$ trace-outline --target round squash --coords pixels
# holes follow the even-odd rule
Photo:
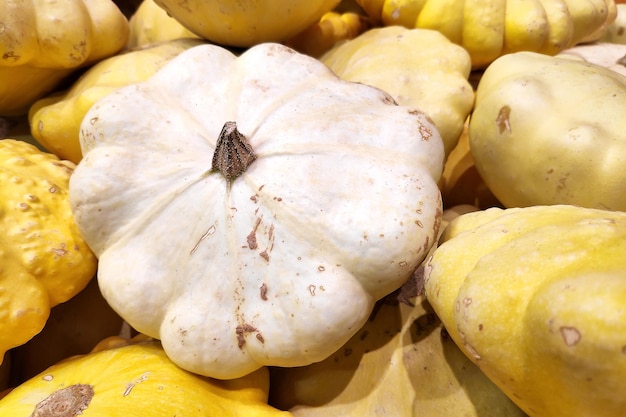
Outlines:
[[[529,52],[521,52],[501,57],[488,67],[481,78],[477,89],[475,106],[470,119],[469,130],[470,149],[478,172],[497,199],[506,207],[557,204],[568,204],[614,210],[626,210],[626,195],[623,191],[626,178],[626,128],[623,116],[626,110],[626,77],[609,69],[577,59],[550,56]]]
[[[460,215],[444,229],[440,243],[426,263],[424,275],[426,297],[454,341],[479,368],[531,417],[560,417],[583,416],[612,417],[626,415],[626,351],[626,213],[561,205],[503,209],[496,208]]]
[[[294,0],[252,1],[210,0],[189,0],[182,2],[175,0],[154,0],[156,4],[163,8],[171,16],[196,35],[215,43],[227,46],[246,48],[264,42],[280,42],[289,39],[313,24],[319,21],[322,16],[339,4],[341,0],[312,0],[304,1]]]
[[[71,204],[82,233],[99,259],[98,278],[104,297],[133,328],[161,340],[168,355],[183,368],[217,378],[236,378],[264,365],[297,366],[319,361],[338,349],[363,325],[377,300],[400,286],[425,257],[437,234],[441,213],[441,200],[437,184],[443,165],[443,145],[436,129],[423,113],[413,108],[396,105],[388,94],[371,86],[343,81],[317,60],[279,44],[265,43],[251,48],[238,57],[215,45],[200,45],[181,53],[147,81],[119,89],[97,102],[86,115],[81,126],[82,159],[71,179]]]

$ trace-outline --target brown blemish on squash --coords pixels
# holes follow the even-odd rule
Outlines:
[[[249,249],[253,250],[258,248],[258,245],[256,237],[256,232],[261,222],[261,218],[260,217],[256,219],[256,220],[252,230],[248,236],[246,238],[248,246]]]
[[[458,329],[463,346],[469,355],[476,361],[477,361],[481,360],[481,356],[477,350],[470,344],[466,341],[466,337],[464,333],[459,330]]]
[[[257,329],[253,326],[247,323],[242,324],[244,325],[240,325],[236,327],[236,335],[238,343],[238,346],[241,350],[246,343],[245,336],[246,333],[250,333],[257,332]],[[258,336],[257,334],[257,338],[258,340]]]
[[[433,136],[431,129],[420,123],[418,128],[419,132],[422,137],[422,140],[427,141]]]
[[[12,63],[14,63],[20,60],[21,59],[21,55],[16,54],[14,51],[10,51],[3,54],[2,57],[3,60],[9,61]]]
[[[569,326],[560,326],[559,330],[564,341],[566,345],[570,347],[578,344],[581,339],[581,333],[577,328]]]
[[[69,252],[66,248],[66,247],[65,243],[62,243],[60,248],[52,248],[51,250],[56,256],[57,257],[61,257],[68,254]]]
[[[87,409],[94,395],[94,390],[92,386],[87,384],[74,384],[62,389],[55,391],[36,405],[34,410],[30,417],[75,417],[81,415],[85,409]]]
[[[498,114],[496,118],[496,125],[498,126],[499,134],[503,134],[505,131],[511,133],[510,117],[511,109],[507,104],[500,109]]]
[[[387,94],[383,94],[381,100],[384,104],[395,105],[397,105],[396,101],[389,95]]]

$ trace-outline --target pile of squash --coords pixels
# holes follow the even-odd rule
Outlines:
[[[614,0],[293,0],[245,2],[224,0],[75,0],[61,1],[0,2],[0,417],[202,416],[619,417],[626,414],[626,5]]]

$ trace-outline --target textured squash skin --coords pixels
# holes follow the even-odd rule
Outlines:
[[[615,20],[617,12],[614,0],[539,0],[535,1],[513,0],[357,0],[367,13],[384,25],[401,25],[412,28],[426,28],[440,31],[453,42],[465,47],[471,55],[473,68],[484,68],[495,59],[504,54],[521,51],[531,51],[553,55],[576,44],[597,39],[602,36],[607,26]]]
[[[389,93],[398,104],[415,107],[425,112],[433,121],[443,140],[446,156],[455,147],[463,130],[464,123],[474,104],[474,91],[468,80],[471,68],[471,61],[467,51],[446,39],[440,32],[424,29],[409,29],[399,26],[373,28],[353,39],[339,44],[321,56],[320,60],[328,66],[340,77],[353,82],[359,82],[377,87]]]
[[[257,417],[289,417],[290,413],[277,410],[267,404],[269,377],[267,369],[261,369],[241,379],[229,381],[220,381],[202,377],[182,370],[169,360],[158,342],[147,340],[128,343],[111,343],[112,348],[98,347],[92,353],[69,358],[54,365],[14,389],[0,400],[0,417],[30,417],[38,406],[40,416],[57,416],[54,411],[65,410],[63,416],[102,417],[170,417],[175,415],[192,416]],[[72,393],[61,399],[59,392]],[[41,408],[47,398],[48,402],[47,408]]]
[[[475,106],[470,119],[469,130],[470,149],[478,172],[497,199],[506,207],[558,204],[568,204],[612,210],[626,210],[626,195],[623,191],[626,178],[626,132],[623,115],[626,110],[626,78],[612,70],[577,59],[550,56],[529,52],[520,52],[500,57],[484,73],[477,88]]]
[[[210,0],[189,0],[182,2],[175,0],[154,0],[156,4],[163,8],[171,16],[193,33],[212,42],[222,45],[237,47],[248,47],[265,42],[279,42],[284,41],[294,36],[319,20],[325,13],[330,11],[339,4],[341,0],[314,0],[302,1],[298,0],[250,1]]]
[[[0,233],[3,239],[0,255],[0,335],[0,355],[11,348],[25,343],[43,328],[52,307],[68,300],[81,291],[95,275],[97,260],[83,239],[74,220],[69,201],[69,179],[76,165],[68,161],[64,161],[25,142],[3,138],[0,142]]]
[[[76,69],[92,64],[121,50],[127,42],[129,31],[128,20],[111,0],[72,0],[57,2],[38,0],[11,1],[0,1],[0,81],[0,115],[9,116],[26,114],[29,106],[35,101],[51,91]],[[26,32],[23,28],[35,28]]]
[[[148,45],[102,60],[90,68],[68,89],[45,97],[35,102],[29,109],[28,117],[33,137],[49,151],[63,159],[78,163],[82,157],[79,139],[80,124],[86,113],[96,101],[123,86],[146,80],[170,60],[181,52],[205,42],[199,39],[184,38]]]
[[[626,415],[626,370],[626,256],[626,213],[565,205],[504,209],[494,208],[459,216],[444,230],[440,243],[425,266],[425,289],[427,298],[457,344],[475,364],[530,416],[570,417],[574,415],[608,417]]]
[[[398,105],[381,89],[340,79],[319,61],[279,44],[257,45],[238,56],[216,45],[201,45],[181,53],[147,81],[119,89],[98,101],[86,115],[80,128],[83,157],[71,180],[72,207],[85,237],[99,258],[98,278],[104,297],[134,329],[159,339],[172,359],[187,370],[218,378],[235,378],[263,365],[298,366],[322,360],[344,344],[367,319],[375,301],[399,287],[425,257],[436,236],[441,216],[441,199],[437,183],[443,167],[443,144],[435,126],[421,110]],[[257,157],[237,178],[227,177],[217,168],[212,168],[212,159],[226,148],[217,143],[226,121],[235,121]],[[166,245],[157,242],[154,236],[168,236]],[[234,156],[225,161],[240,161]]]

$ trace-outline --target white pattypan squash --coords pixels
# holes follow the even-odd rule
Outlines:
[[[236,378],[265,365],[298,366],[320,361],[342,346],[366,321],[376,301],[400,286],[424,259],[437,234],[441,216],[441,199],[437,184],[443,165],[443,142],[429,118],[416,109],[397,105],[387,93],[373,87],[341,80],[319,61],[276,43],[254,46],[238,57],[216,45],[202,45],[181,53],[146,82],[121,88],[93,105],[80,126],[83,157],[71,180],[70,197],[79,228],[99,259],[98,279],[103,295],[115,310],[137,330],[160,340],[172,361],[189,371],[222,379]]]

